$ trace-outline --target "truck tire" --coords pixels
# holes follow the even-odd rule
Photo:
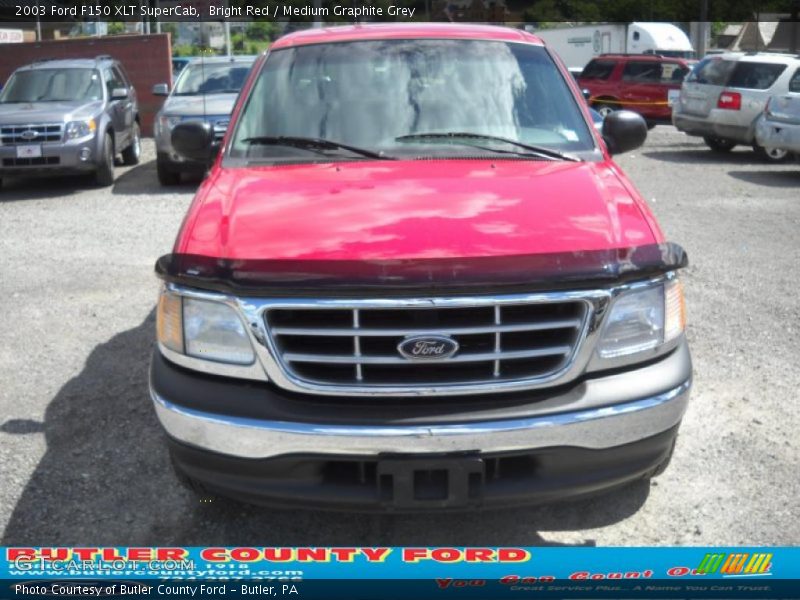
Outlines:
[[[734,141],[726,139],[707,136],[703,138],[707,146],[714,152],[725,153],[729,152],[737,145]]]
[[[113,184],[114,180],[114,146],[112,137],[109,133],[105,133],[102,151],[102,161],[95,174],[96,184],[102,187],[107,187]]]
[[[786,161],[791,157],[791,152],[782,149],[772,148],[766,148],[757,144],[753,144],[753,149],[757,156],[762,160],[766,162],[778,163]]]
[[[132,136],[132,143],[125,149],[121,153],[124,166],[125,165],[135,165],[140,162],[141,150],[141,137],[140,127],[138,122],[134,122]]]
[[[159,182],[162,186],[174,186],[180,184],[181,179],[179,172],[170,169],[167,163],[157,160],[157,175]]]

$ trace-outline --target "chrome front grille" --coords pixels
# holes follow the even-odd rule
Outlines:
[[[61,142],[63,134],[63,124],[59,123],[51,123],[49,124],[9,125],[0,125],[0,141],[5,145],[33,144],[51,142]]]
[[[470,385],[514,381],[534,381],[552,378],[569,365],[586,330],[591,305],[588,301],[570,299],[561,301],[513,302],[477,301],[473,304],[437,305],[436,301],[409,306],[399,301],[387,301],[375,306],[269,306],[264,313],[270,341],[281,368],[290,378],[311,384],[366,388],[388,386],[412,389],[429,386]],[[401,355],[397,347],[410,336],[447,336],[458,344],[458,351],[448,359],[412,360]]]

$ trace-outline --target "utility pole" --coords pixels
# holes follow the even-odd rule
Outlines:
[[[227,57],[232,57],[232,49],[231,34],[230,23],[227,16],[223,22],[224,30],[226,53]],[[228,15],[229,1],[225,0],[223,5],[225,9],[224,14]]]
[[[319,17],[315,16],[311,26],[314,28],[320,28],[324,25],[319,19]],[[321,0],[313,0],[313,6],[315,10],[315,14],[317,14],[321,8]]]
[[[697,58],[702,58],[705,56],[707,49],[707,45],[709,38],[709,33],[710,25],[708,17],[708,0],[701,0],[701,7],[698,42],[696,48]]]
[[[790,53],[796,53],[800,52],[800,20],[799,16],[800,10],[800,0],[794,0],[792,4],[791,15],[791,19],[792,33],[790,37],[790,45],[789,49]]]
[[[36,5],[37,9],[36,14],[36,41],[42,41],[42,37],[41,24],[39,13],[39,1],[37,0]]]

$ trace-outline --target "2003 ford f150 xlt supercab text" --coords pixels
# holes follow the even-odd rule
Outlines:
[[[644,201],[610,156],[642,145],[647,126],[638,114],[613,112],[596,132],[579,90],[562,64],[534,35],[501,27],[429,24],[318,28],[285,36],[256,61],[233,112],[228,132],[218,149],[208,123],[186,122],[174,126],[171,143],[186,159],[214,162],[184,221],[172,253],[159,259],[155,269],[164,282],[157,310],[158,345],[151,366],[151,393],[179,478],[197,491],[270,504],[325,508],[404,511],[508,506],[584,495],[660,473],[671,456],[691,384],[691,362],[684,334],[684,301],[677,273],[688,261],[680,247],[667,242]]]

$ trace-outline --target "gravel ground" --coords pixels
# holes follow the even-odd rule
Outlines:
[[[473,515],[373,516],[277,511],[220,501],[204,505],[177,485],[170,471],[165,446],[147,395],[146,372],[153,335],[153,305],[158,285],[152,271],[154,260],[169,249],[193,194],[192,184],[166,191],[156,184],[153,144],[145,144],[144,165],[118,169],[118,181],[111,190],[93,188],[85,180],[9,181],[0,193],[0,312],[4,320],[0,350],[0,519],[3,545],[212,545],[245,544],[294,545],[502,545],[799,544],[800,446],[797,404],[800,307],[797,298],[800,257],[795,237],[800,226],[800,164],[765,165],[744,148],[725,156],[713,155],[699,142],[662,125],[651,132],[646,146],[619,159],[652,207],[669,238],[687,248],[692,266],[684,273],[690,318],[689,334],[695,365],[695,386],[671,468],[651,485],[641,483],[586,501]]]

